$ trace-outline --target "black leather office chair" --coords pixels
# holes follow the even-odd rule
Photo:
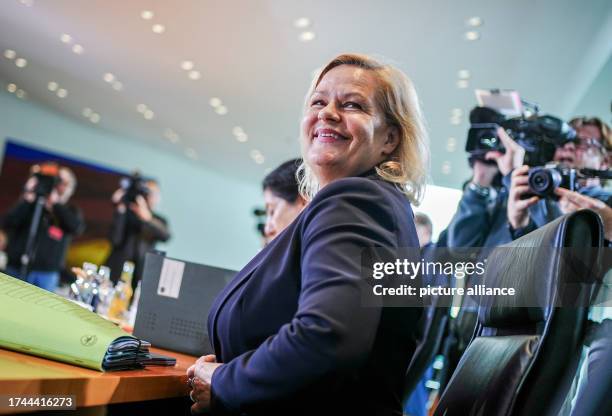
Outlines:
[[[533,247],[528,249],[496,249],[489,257],[483,281],[488,287],[516,287],[517,295],[484,299],[478,310],[478,322],[474,337],[461,359],[436,409],[435,415],[539,415],[557,414],[558,396],[567,394],[577,366],[587,321],[588,305],[596,289],[589,266],[598,263],[603,241],[603,228],[598,215],[591,211],[586,210],[562,217],[507,245],[511,247]],[[582,251],[582,267],[578,267],[554,248],[567,247]],[[537,301],[538,306],[524,307],[527,303]]]

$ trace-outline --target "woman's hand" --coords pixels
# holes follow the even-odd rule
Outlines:
[[[207,355],[199,358],[194,365],[190,366],[187,372],[189,379],[189,383],[192,388],[190,394],[190,398],[194,403],[191,408],[192,414],[198,414],[209,410],[211,397],[211,388],[210,386],[213,374],[217,367],[221,366],[223,363],[217,363],[215,355]]]

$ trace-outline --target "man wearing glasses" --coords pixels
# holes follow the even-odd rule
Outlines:
[[[513,237],[517,238],[562,215],[577,209],[575,199],[569,200],[564,189],[559,188],[556,194],[560,201],[555,201],[534,196],[528,197],[529,193],[527,182],[529,167],[525,165],[514,170],[511,179],[507,210],[509,226]],[[554,162],[561,163],[571,168],[581,169],[608,170],[610,150],[612,150],[612,138],[609,126],[598,118],[581,117],[572,119],[570,123],[577,133],[577,140],[569,142],[555,151]],[[585,197],[580,201],[590,201],[593,205],[602,200],[606,205],[612,205],[612,193],[603,188],[601,179],[595,177],[581,179],[577,193]],[[581,208],[589,208],[589,205]]]

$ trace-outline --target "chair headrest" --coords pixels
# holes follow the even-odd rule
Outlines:
[[[522,326],[545,321],[550,313],[552,306],[569,306],[569,302],[576,306],[587,306],[594,285],[592,280],[597,266],[603,242],[603,227],[599,215],[589,210],[582,210],[561,217],[509,244],[495,248],[488,257],[483,282],[487,287],[506,287],[515,289],[515,296],[488,296],[481,299],[478,318],[481,325],[486,327],[503,328]]]

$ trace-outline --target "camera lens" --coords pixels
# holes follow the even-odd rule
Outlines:
[[[531,192],[536,195],[541,196],[553,195],[555,189],[561,184],[562,178],[560,172],[553,168],[539,167],[529,170],[528,183]]]

